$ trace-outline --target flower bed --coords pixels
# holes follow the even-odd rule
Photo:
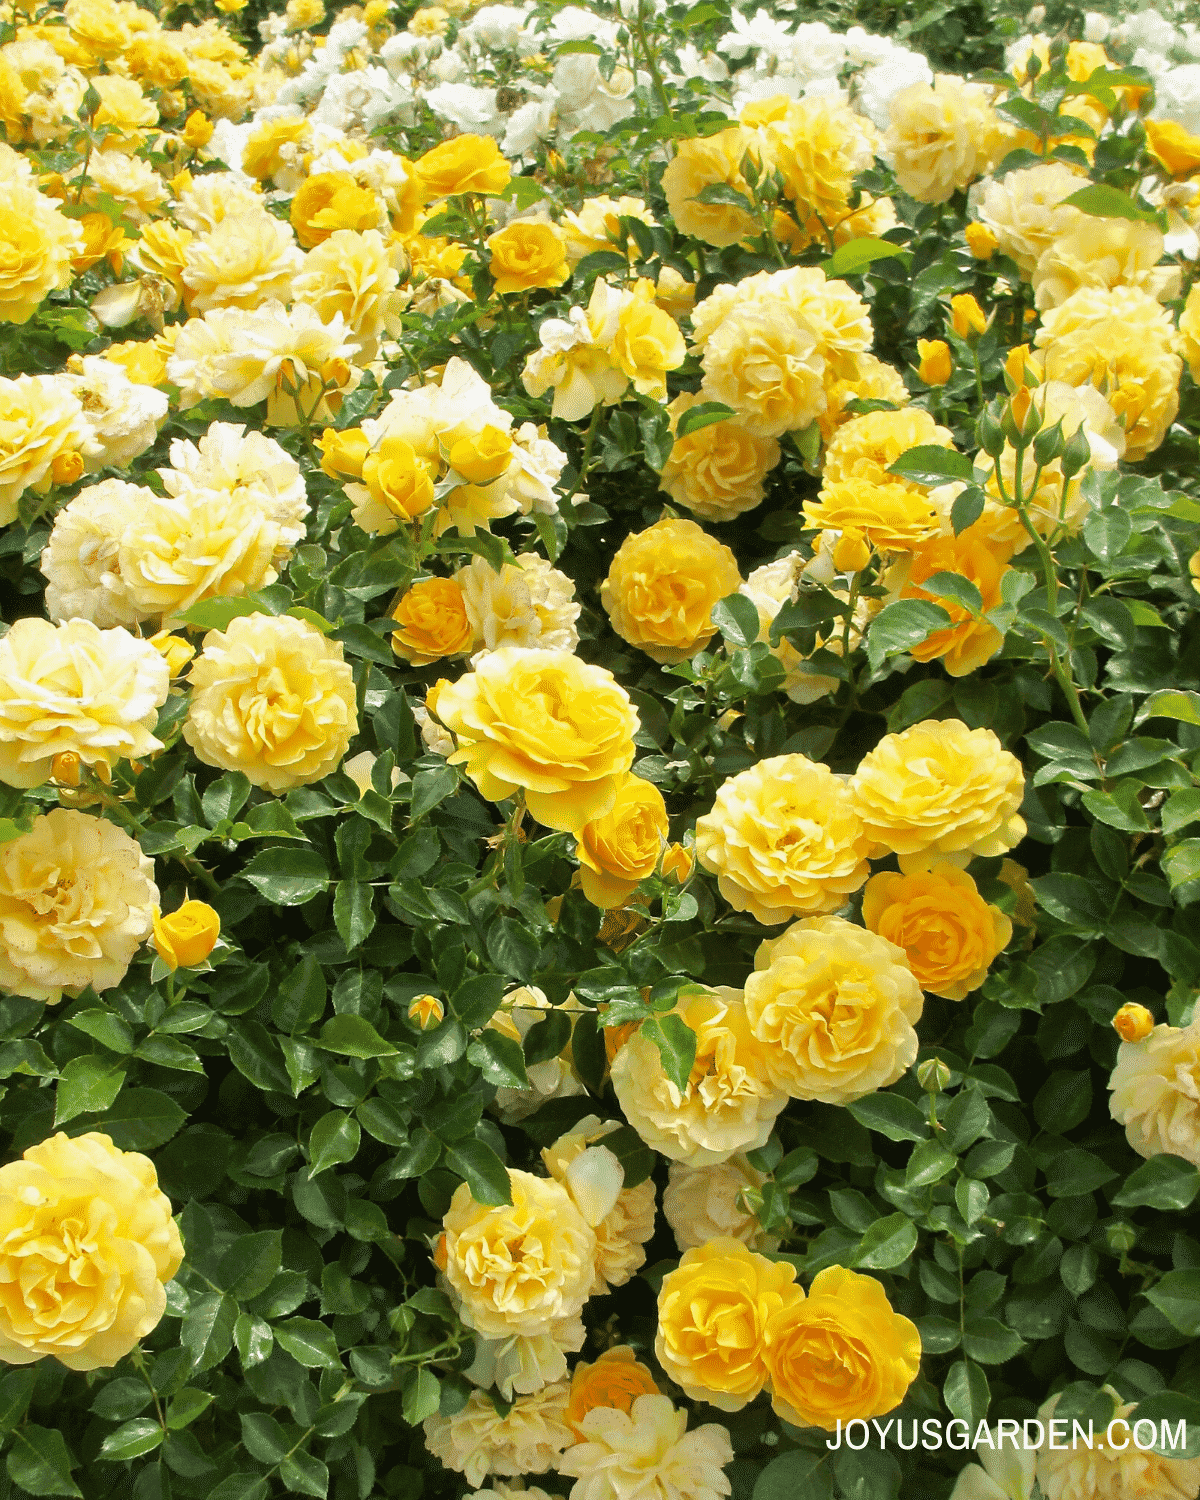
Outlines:
[[[724,4],[350,6],[151,11],[124,0],[74,0],[33,13],[18,0],[0,38],[0,599],[0,1363],[0,1428],[11,1494],[172,1500],[569,1496],[574,1500],[860,1500],[925,1493],[939,1500],[1194,1500],[1200,1492],[1200,1247],[1188,1212],[1200,1188],[1200,955],[1191,912],[1200,895],[1200,480],[1200,32],[1184,17],[1048,17],[1037,34],[964,4],[865,26]]]

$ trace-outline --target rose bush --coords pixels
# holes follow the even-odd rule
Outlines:
[[[1200,477],[1200,53],[1194,25],[1146,9],[1121,20],[1054,4],[1036,24],[996,3],[771,5],[326,2],[21,0],[0,22],[0,1435],[6,1493],[94,1500],[492,1500],[888,1500],[1195,1500],[1200,1490],[1200,1017]],[[1099,1444],[996,1449],[996,1436],[1026,1420],[1096,1426]]]

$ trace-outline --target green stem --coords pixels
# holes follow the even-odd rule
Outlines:
[[[657,97],[662,107],[663,113],[669,118],[673,118],[672,107],[658,63],[656,56],[649,43],[645,26],[644,0],[638,0],[634,29],[641,46]]]
[[[594,446],[604,405],[599,400],[593,409],[589,426],[586,434],[584,447],[576,480],[560,504],[564,505],[573,499],[586,482]]]

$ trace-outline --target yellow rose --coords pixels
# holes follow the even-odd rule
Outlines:
[[[486,242],[491,253],[490,272],[495,284],[495,291],[500,295],[561,286],[570,275],[562,235],[550,224],[518,221],[491,235]]]
[[[668,1173],[668,1182],[663,1194],[663,1211],[680,1251],[696,1248],[716,1238],[724,1237],[736,1239],[751,1249],[773,1250],[780,1244],[778,1236],[767,1236],[744,1198],[748,1191],[761,1189],[767,1180],[765,1175],[752,1167],[744,1154],[739,1153],[722,1163],[698,1167],[671,1161]]]
[[[778,437],[787,431],[805,429],[825,411],[828,401],[825,391],[826,360],[816,333],[808,320],[790,314],[786,305],[767,306],[754,302],[732,308],[709,335],[704,345],[702,398],[720,402],[732,407],[746,427],[761,438]]]
[[[672,843],[664,850],[661,866],[661,873],[664,878],[672,878],[681,886],[691,877],[695,862],[693,852],[680,843]]]
[[[1144,122],[1147,151],[1161,163],[1173,178],[1187,178],[1200,169],[1200,138],[1192,134],[1176,121],[1148,119]]]
[[[186,245],[181,279],[185,304],[189,312],[202,313],[215,308],[236,307],[252,310],[270,300],[291,299],[293,283],[305,262],[289,227],[264,211],[255,214],[226,218],[205,233],[193,237]]]
[[[824,457],[823,474],[826,483],[843,483],[858,479],[868,480],[877,485],[893,484],[916,492],[923,487],[887,472],[904,453],[915,447],[934,445],[953,449],[953,435],[922,408],[913,407],[895,411],[879,411],[852,418],[841,425],[829,440]]]
[[[898,734],[888,735],[863,759],[851,783],[854,803],[877,853],[895,852],[904,873],[928,868],[942,860],[964,867],[973,856],[993,857],[1007,852],[1023,839],[1027,827],[1018,814],[1024,794],[1024,778],[1020,762],[1004,748],[990,729],[970,729],[959,720],[926,720]]]
[[[762,121],[762,149],[767,168],[781,172],[786,196],[793,203],[801,228],[794,254],[814,240],[831,249],[829,235],[838,226],[847,226],[859,236],[878,232],[876,226],[855,224],[862,210],[851,214],[850,205],[855,177],[872,166],[879,139],[870,123],[839,98],[807,97],[795,101],[782,96],[776,101],[768,100],[743,112],[743,122],[749,124],[752,110],[767,108],[776,117]],[[891,220],[877,228],[891,227],[895,222],[893,209]]]
[[[499,427],[489,424],[452,441],[447,455],[450,468],[472,485],[488,485],[505,473],[512,460],[513,441],[510,433]]]
[[[1152,1032],[1155,1024],[1152,1013],[1144,1006],[1130,1001],[1120,1007],[1113,1018],[1112,1024],[1123,1042],[1134,1043],[1145,1040]]]
[[[150,935],[159,894],[153,879],[153,865],[133,839],[108,821],[77,811],[58,808],[34,819],[30,831],[0,845],[0,983],[6,992],[56,1004],[65,992],[76,995],[87,986],[100,993],[120,983],[140,944]]]
[[[666,1395],[648,1394],[636,1397],[629,1412],[600,1407],[585,1415],[581,1427],[581,1439],[565,1452],[556,1466],[560,1474],[577,1480],[573,1492],[597,1500],[631,1500],[635,1496],[654,1496],[656,1500],[721,1500],[730,1492],[730,1482],[723,1469],[734,1459],[729,1431],[719,1422],[688,1428],[688,1410],[677,1408]],[[546,1495],[531,1495],[528,1500],[550,1500]]]
[[[856,530],[873,546],[883,551],[906,552],[940,534],[943,514],[931,497],[920,490],[892,480],[878,482],[866,477],[855,476],[844,480],[824,483],[817,501],[803,503],[805,523],[818,529],[835,531]]]
[[[395,531],[399,524],[413,520],[429,509],[435,503],[435,490],[430,464],[419,457],[409,443],[397,435],[384,435],[377,448],[367,453],[362,465],[363,486],[356,486],[349,492],[357,498],[352,514],[356,524],[369,534],[386,535]]]
[[[82,236],[82,248],[72,256],[72,267],[79,274],[106,259],[111,269],[119,274],[123,261],[123,253],[131,242],[126,239],[123,229],[114,226],[107,214],[96,212],[86,214],[77,222]]]
[[[164,917],[156,910],[153,923],[154,945],[159,956],[173,971],[179,967],[192,967],[204,961],[213,950],[219,937],[221,924],[219,914],[205,902],[187,899],[176,911]]]
[[[623,1126],[616,1120],[604,1122],[592,1114],[576,1122],[570,1131],[542,1150],[542,1159],[552,1179],[564,1187],[596,1236],[597,1249],[590,1296],[602,1295],[629,1282],[646,1260],[645,1244],[653,1237],[656,1218],[656,1187],[650,1179],[629,1188],[624,1188],[625,1171],[604,1140]]]
[[[660,402],[667,401],[666,372],[682,364],[686,355],[686,344],[674,319],[654,303],[655,284],[645,279],[638,279],[631,295],[620,308],[610,350],[610,357],[616,366],[629,380],[638,393]]]
[[[904,950],[911,971],[924,991],[958,1001],[984,982],[989,967],[1011,938],[1013,925],[1000,909],[983,901],[970,874],[954,866],[942,863],[930,871],[907,875],[885,872],[872,876],[864,893],[862,915],[864,926]]]
[[[310,623],[293,617],[256,614],[235,618],[225,631],[209,631],[190,674],[192,697],[183,733],[199,759],[207,765],[243,772],[252,783],[278,793],[316,781],[336,769],[358,727],[354,680],[340,643],[329,640]]]
[[[31,616],[18,620],[0,642],[0,782],[29,789],[46,782],[54,756],[67,750],[78,755],[83,764],[97,767],[104,778],[120,759],[141,760],[163,747],[153,734],[158,710],[167,700],[169,681],[167,664],[153,646],[119,627],[103,631],[85,619],[71,619],[57,626]]]
[[[1194,382],[1200,385],[1200,285],[1193,285],[1180,315],[1178,327],[1180,351],[1187,362]]]
[[[964,232],[967,246],[973,258],[987,262],[998,248],[999,242],[995,234],[985,225],[975,222],[968,222]]]
[[[493,137],[467,133],[443,142],[418,159],[415,167],[429,201],[468,193],[495,196],[502,192],[511,179],[511,170]]]
[[[539,1334],[557,1320],[577,1316],[587,1297],[593,1280],[596,1238],[566,1190],[557,1183],[514,1168],[507,1171],[513,1204],[490,1208],[475,1202],[465,1182],[457,1188],[444,1219],[444,1275],[462,1303],[461,1316],[477,1332],[490,1339]]]
[[[296,116],[285,116],[256,126],[246,140],[243,153],[242,170],[262,183],[274,176],[281,166],[283,153],[287,148],[304,142],[312,129],[308,116]]]
[[[893,95],[889,106],[890,124],[884,140],[884,153],[892,163],[900,188],[919,202],[945,203],[956,190],[965,188],[989,170],[1004,148],[1003,130],[984,88],[947,75],[937,75],[933,84],[915,82]]]
[[[1124,1402],[1116,1389],[1106,1385],[1102,1390],[1112,1403],[1110,1422],[1097,1422],[1092,1444],[1054,1440],[1052,1421],[1063,1393],[1052,1396],[1037,1412],[1043,1439],[1036,1453],[1036,1470],[1039,1492],[1047,1500],[1128,1500],[1180,1500],[1200,1492],[1200,1459],[1172,1458],[1141,1447],[1134,1438],[1139,1411],[1136,1404]]]
[[[610,1408],[628,1413],[637,1397],[648,1394],[657,1394],[659,1389],[651,1371],[637,1360],[634,1350],[630,1346],[618,1345],[604,1351],[594,1363],[578,1363],[572,1375],[567,1411],[567,1420],[578,1436],[583,1417],[595,1408]]]
[[[959,294],[951,298],[951,319],[954,332],[960,339],[969,340],[986,331],[988,319],[986,315],[976,299],[970,294]]]
[[[308,29],[319,25],[326,15],[324,0],[287,0],[285,15],[288,31],[293,32]]]
[[[632,765],[639,719],[627,695],[609,672],[565,652],[505,647],[488,654],[475,669],[452,684],[439,684],[433,711],[459,742],[448,759],[463,765],[485,799],[498,802],[524,788],[531,816],[547,827],[579,834],[587,823],[612,810],[621,779]]]
[[[466,610],[462,588],[452,579],[436,577],[415,582],[395,606],[391,616],[402,627],[391,634],[392,651],[415,666],[424,666],[441,659],[468,654],[473,644],[473,629]]]
[[[83,247],[83,236],[77,224],[58,211],[51,201],[31,186],[11,180],[4,183],[3,199],[0,203],[0,322],[26,324],[50,291],[68,288],[74,276],[72,260]]]
[[[869,843],[846,781],[800,754],[767,758],[724,782],[718,790],[712,810],[696,822],[696,856],[703,867],[718,876],[720,893],[737,910],[750,912],[765,925],[775,925],[797,915],[838,910],[867,880]]]
[[[1112,1091],[1110,1110],[1113,1119],[1124,1127],[1129,1145],[1144,1158],[1170,1153],[1200,1166],[1200,1021],[1183,1027],[1158,1024],[1144,1040],[1122,1042],[1108,1087]]]
[[[448,1468],[462,1473],[473,1488],[483,1485],[488,1474],[513,1477],[544,1473],[559,1466],[564,1451],[575,1442],[574,1433],[566,1420],[569,1383],[563,1378],[531,1394],[518,1395],[505,1415],[501,1416],[489,1392],[473,1389],[465,1406],[448,1417],[436,1412],[423,1423],[425,1443],[431,1454]]]
[[[1003,648],[1004,634],[983,617],[1002,603],[1001,588],[1003,576],[1009,569],[984,542],[965,532],[931,539],[916,548],[900,569],[903,580],[899,598],[934,601],[950,615],[950,626],[933,631],[924,640],[908,648],[912,657],[921,663],[939,659],[948,674],[959,678],[979,669]],[[982,599],[982,615],[972,615],[965,606],[946,596],[930,594],[920,586],[939,573],[952,573],[975,585]]]
[[[339,479],[346,477],[361,479],[363,464],[370,450],[370,438],[359,428],[340,429],[325,428],[320,438],[316,440],[315,445],[322,455],[320,463],[322,471],[332,478]]]
[[[741,164],[746,152],[756,141],[753,132],[735,126],[712,135],[679,140],[673,158],[663,174],[662,184],[672,219],[680,233],[693,236],[719,249],[761,234],[761,227],[749,207],[749,189],[741,173]],[[701,191],[708,186],[730,187],[746,195],[747,208],[721,203],[705,203],[698,198]]]
[[[29,488],[44,494],[53,482],[54,461],[89,444],[89,426],[77,397],[52,376],[21,375],[12,380],[0,379],[0,525],[8,525],[17,518],[19,497]]]
[[[0,1223],[3,1233],[0,1270],[0,1361],[23,1366],[50,1355],[75,1372],[111,1368],[157,1325],[166,1308],[164,1288],[183,1262],[183,1247],[168,1198],[159,1190],[153,1162],[139,1153],[118,1150],[107,1135],[93,1132],[71,1139],[61,1132],[26,1150],[21,1160],[0,1167]]]
[[[360,231],[379,228],[386,217],[380,201],[373,192],[360,186],[348,172],[325,172],[308,177],[291,202],[290,221],[302,246],[309,249],[329,238],[336,230],[345,229]]]
[[[620,906],[630,898],[640,881],[653,874],[668,833],[668,819],[664,799],[656,786],[631,773],[621,782],[613,808],[606,815],[584,825],[575,851],[581,866],[581,885],[587,900],[604,909]]]
[[[174,679],[182,675],[188,664],[195,657],[195,649],[184,637],[165,630],[161,630],[150,638],[150,642],[166,661],[171,678]]]
[[[134,38],[125,52],[124,60],[131,74],[144,84],[161,89],[175,88],[187,77],[189,63],[187,53],[167,35],[144,33]]]
[[[914,1026],[924,1008],[920,988],[909,967],[902,948],[837,916],[818,916],[796,922],[779,938],[763,941],[755,956],[755,972],[746,979],[746,1014],[767,1060],[772,1082],[795,1098],[844,1105],[897,1081],[917,1057],[918,1041]]]
[[[759,1149],[769,1138],[774,1122],[787,1099],[769,1078],[770,1061],[752,1033],[740,991],[723,986],[682,995],[674,1011],[696,1035],[696,1056],[686,1087],[682,1094],[665,1072],[657,1044],[640,1031],[628,1037],[611,1058],[612,1084],[627,1119],[648,1146],[670,1159],[697,1166],[719,1164],[739,1152]],[[605,1031],[606,1045],[610,1044],[611,1032]]]
[[[108,128],[102,149],[135,150],[145,142],[147,130],[158,124],[159,112],[152,100],[147,99],[136,81],[113,74],[96,76],[90,84],[100,96],[100,102],[93,119],[94,128]]]
[[[931,340],[918,339],[917,348],[919,363],[917,369],[918,377],[927,385],[934,387],[942,386],[948,382],[954,369],[951,354],[947,344],[941,340]]]
[[[119,6],[114,0],[69,0],[62,12],[72,37],[84,47],[93,58],[105,60],[118,56],[129,43],[130,35]]]
[[[768,1380],[766,1332],[771,1323],[792,1315],[805,1294],[796,1284],[796,1269],[786,1262],[772,1262],[731,1238],[722,1238],[685,1252],[677,1269],[664,1278],[658,1300],[658,1328],[654,1352],[666,1373],[692,1399],[705,1402],[727,1412],[739,1411],[758,1395]]]
[[[409,1020],[423,1032],[435,1028],[444,1018],[444,1007],[437,997],[426,994],[415,997],[410,1003],[407,1014]]]
[[[617,635],[661,663],[679,662],[704,648],[717,632],[710,615],[713,605],[738,589],[741,579],[734,553],[691,520],[663,519],[640,533],[630,533],[617,551],[601,589],[601,600]]]
[[[815,1426],[833,1432],[839,1423],[880,1417],[899,1405],[919,1371],[922,1350],[919,1332],[910,1320],[894,1312],[881,1284],[875,1278],[833,1265],[817,1273],[805,1298],[788,1302],[767,1322],[764,1355],[770,1378],[773,1410],[782,1420],[798,1427]]]

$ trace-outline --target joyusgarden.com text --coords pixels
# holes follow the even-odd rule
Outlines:
[[[1005,1419],[990,1427],[981,1421],[973,1433],[967,1421],[958,1418],[945,1422],[937,1418],[906,1421],[894,1418],[837,1422],[836,1430],[825,1442],[830,1451],[846,1447],[857,1451],[873,1445],[884,1447],[891,1443],[908,1452],[919,1446],[931,1452],[945,1447],[955,1451],[1008,1448],[1035,1451],[1048,1447],[1056,1451],[1104,1446],[1121,1452],[1130,1447],[1143,1451],[1185,1453],[1188,1442],[1187,1423],[1183,1419],[1173,1425],[1164,1419],[1159,1424],[1145,1418],[1132,1423],[1116,1416],[1100,1431],[1094,1422],[1056,1418],[1045,1421]]]

